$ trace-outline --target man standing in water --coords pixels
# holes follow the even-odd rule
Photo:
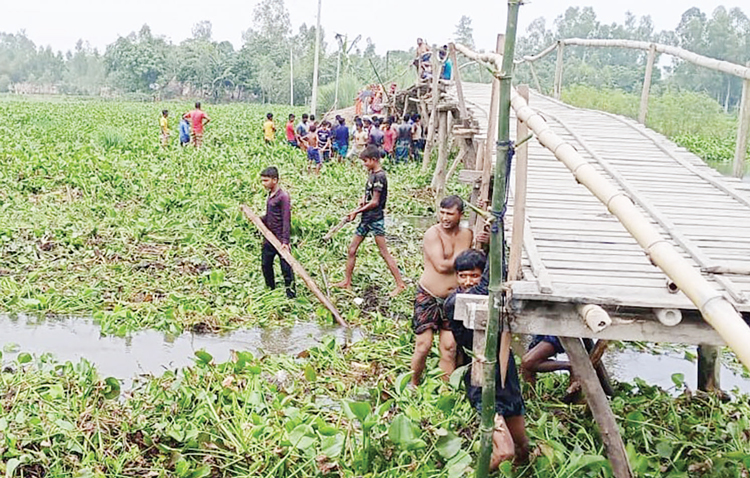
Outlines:
[[[196,148],[200,148],[203,142],[204,127],[210,122],[210,119],[204,111],[202,111],[200,102],[195,102],[195,110],[186,113],[183,117],[191,122],[193,144]]]
[[[427,229],[423,240],[424,270],[417,287],[412,325],[416,336],[415,350],[411,361],[412,377],[411,382],[413,386],[419,385],[432,344],[435,332],[439,333],[439,344],[440,356],[439,367],[445,374],[446,381],[455,368],[456,343],[450,329],[450,325],[444,313],[444,301],[456,288],[458,284],[454,267],[454,261],[459,254],[471,247],[473,239],[473,231],[459,226],[464,208],[463,199],[454,195],[445,198],[441,201],[439,209],[439,223]]]
[[[281,243],[282,250],[290,251],[291,207],[289,194],[279,187],[279,173],[276,167],[271,166],[264,169],[261,173],[261,181],[264,188],[269,192],[266,213],[261,219],[271,232],[278,238]],[[290,264],[282,258],[279,253],[269,241],[264,240],[262,248],[261,263],[263,276],[267,287],[275,289],[274,259],[276,255],[280,256],[281,268],[286,290],[286,296],[290,299],[295,297],[293,269]]]
[[[353,221],[357,214],[362,214],[361,221],[349,248],[344,280],[333,287],[350,289],[358,249],[367,235],[372,234],[381,254],[396,282],[396,286],[390,294],[391,298],[395,296],[406,288],[395,261],[387,248],[385,234],[384,213],[388,192],[387,178],[380,161],[381,157],[380,149],[374,145],[368,145],[361,154],[360,157],[369,173],[364,195],[360,201],[358,207],[347,215],[348,221]]]

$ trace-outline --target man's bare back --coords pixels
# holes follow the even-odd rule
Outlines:
[[[420,279],[420,284],[427,292],[436,297],[445,298],[458,286],[453,265],[456,256],[465,250],[470,248],[473,240],[473,234],[471,230],[457,226],[452,230],[445,228],[443,223],[432,226],[425,234],[423,242],[424,264],[424,271]]]

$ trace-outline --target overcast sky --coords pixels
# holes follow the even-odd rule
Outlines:
[[[155,34],[163,35],[176,44],[190,36],[193,24],[203,20],[212,21],[215,40],[228,40],[239,48],[242,32],[252,25],[252,11],[258,0],[185,0],[179,1],[167,0],[0,0],[0,32],[15,33],[23,29],[37,45],[50,45],[56,50],[71,50],[79,38],[102,50],[108,44],[147,23]],[[450,40],[460,17],[465,14],[472,19],[477,47],[488,49],[493,48],[496,34],[504,31],[507,3],[502,0],[385,0],[365,1],[343,0],[323,0],[321,23],[328,35],[329,48],[334,48],[333,33],[347,34],[351,40],[361,33],[363,39],[370,37],[381,54],[388,50],[409,49],[417,36],[423,36],[431,43],[444,43]],[[638,16],[651,15],[656,30],[675,29],[684,10],[696,6],[710,15],[716,6],[739,7],[750,15],[746,0],[673,0],[669,1],[639,0],[620,1],[600,0],[561,2],[557,0],[536,0],[522,6],[519,20],[522,33],[533,19],[545,17],[549,24],[569,6],[593,6],[599,20],[606,23],[623,22],[627,10]],[[294,30],[303,23],[314,26],[317,9],[317,0],[286,0]]]

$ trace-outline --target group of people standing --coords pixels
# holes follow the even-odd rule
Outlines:
[[[424,81],[431,81],[433,76],[433,54],[428,44],[421,38],[417,38],[417,44],[416,57],[413,63],[416,67],[419,80]],[[444,45],[438,49],[438,59],[441,64],[440,75],[440,79],[445,80],[451,80],[453,72],[453,65],[451,60],[448,56],[448,46]]]
[[[180,146],[185,146],[190,142],[197,148],[202,146],[205,127],[211,120],[205,112],[201,108],[201,103],[196,101],[194,109],[184,114],[180,118],[180,122],[178,128]],[[168,147],[170,142],[169,111],[165,109],[159,119],[160,131],[160,138],[162,147]]]

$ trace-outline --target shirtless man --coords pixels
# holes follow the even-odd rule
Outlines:
[[[415,386],[419,384],[432,344],[434,332],[438,331],[440,355],[439,367],[445,373],[444,378],[448,379],[455,368],[456,343],[452,334],[449,323],[444,314],[443,302],[457,286],[457,281],[454,266],[455,258],[463,251],[470,248],[473,240],[473,231],[459,226],[464,207],[462,199],[456,195],[446,197],[441,201],[439,211],[439,223],[427,230],[423,238],[424,271],[419,281],[416,293],[413,322],[412,323],[416,336],[415,350],[411,362],[412,376],[411,383]]]

